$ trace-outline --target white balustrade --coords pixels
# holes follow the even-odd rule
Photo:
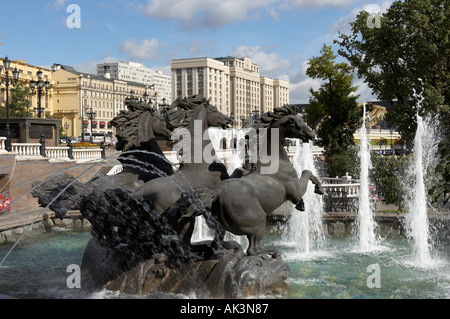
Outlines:
[[[25,156],[40,156],[40,148],[41,144],[39,143],[13,143],[11,144],[12,150],[12,152],[18,154],[16,155]]]
[[[46,147],[46,155],[48,158],[55,159],[67,159],[68,157],[69,147]]]
[[[354,184],[323,184],[322,186],[328,194],[334,194],[339,197],[340,197],[344,196],[348,198],[352,197],[359,197],[359,194],[360,184],[352,183]]]
[[[73,156],[74,160],[90,160],[101,159],[102,157],[102,149],[73,149]]]
[[[0,137],[0,153],[2,152],[6,152],[5,147],[5,143],[7,139],[6,137]]]

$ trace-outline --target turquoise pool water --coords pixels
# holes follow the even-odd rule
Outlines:
[[[285,244],[276,236],[268,235],[266,240],[275,242],[282,252],[283,258],[289,263],[291,270],[288,281],[292,292],[285,298],[367,298],[371,299],[388,298],[450,298],[450,255],[447,248],[434,250],[435,263],[426,267],[415,265],[411,258],[411,246],[402,236],[385,239],[382,243],[380,249],[370,253],[359,253],[352,238],[328,238],[320,249],[306,254],[296,253],[291,246]],[[27,238],[14,249],[0,268],[0,295],[7,295],[18,298],[118,298],[115,294],[104,293],[86,296],[80,289],[68,289],[66,282],[71,273],[67,272],[68,265],[81,265],[82,256],[90,235],[87,231],[74,232],[60,230]],[[0,261],[5,255],[12,245],[0,245]],[[179,296],[160,296],[156,297],[174,298]],[[152,298],[156,296],[146,296]]]

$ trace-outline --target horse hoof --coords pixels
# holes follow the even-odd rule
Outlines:
[[[297,210],[301,211],[305,211],[305,206],[303,201],[302,201],[298,203],[295,207]]]
[[[325,192],[323,188],[324,187],[317,187],[316,185],[314,193],[315,192],[316,194],[323,195]]]

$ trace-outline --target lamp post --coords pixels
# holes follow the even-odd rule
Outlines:
[[[232,128],[232,137],[231,148],[235,149],[236,147],[236,145],[234,141],[235,135],[234,137],[235,133],[234,131],[235,120],[235,116],[233,111],[230,115],[231,122]]]
[[[147,91],[146,91],[143,96],[144,102],[146,104],[147,104],[149,95],[148,95]]]
[[[38,118],[42,118],[42,110],[46,108],[42,108],[41,103],[42,95],[44,87],[45,87],[45,92],[46,96],[47,96],[50,84],[49,80],[44,82],[42,79],[42,75],[43,73],[40,69],[37,73],[38,81],[32,80],[30,82],[30,87],[34,95],[34,93],[36,88],[37,88],[38,100],[38,108],[33,109],[38,112]]]
[[[162,99],[163,103],[159,105],[159,111],[160,115],[162,115],[165,119],[167,115],[167,107],[170,105],[166,104],[166,98],[164,98]]]
[[[5,73],[5,77],[4,81],[6,88],[6,121],[5,132],[7,140],[6,141],[5,150],[9,152],[12,150],[11,143],[11,135],[9,121],[9,85],[12,85],[14,87],[17,85],[19,77],[19,72],[16,67],[12,73],[13,77],[12,81],[9,76],[10,61],[7,56],[6,56],[3,63],[4,65]],[[0,66],[0,75],[2,70],[2,66]]]
[[[93,121],[96,115],[96,112],[93,112],[92,106],[90,109],[87,109],[86,114],[90,120],[91,130],[90,139],[90,143],[93,143]]]
[[[64,127],[66,134],[66,138],[68,141],[68,132],[67,132],[69,128],[70,127],[68,123],[66,122],[63,127]]]
[[[84,114],[84,110],[82,106],[81,108],[81,124],[82,122],[81,129],[81,133],[82,143],[86,142],[85,141],[85,131]]]

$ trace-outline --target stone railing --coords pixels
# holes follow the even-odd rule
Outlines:
[[[11,143],[11,152],[7,152],[5,148],[6,137],[0,137],[0,154],[10,154],[19,156],[25,158],[43,158],[67,160],[95,160],[105,158],[105,151],[103,143],[100,148],[92,149],[74,149],[70,145],[66,147],[46,147],[45,142],[39,143]]]
[[[46,157],[53,159],[68,159],[69,157],[69,147],[47,147],[46,150]]]
[[[356,179],[353,179],[350,175],[349,177],[348,172],[345,176],[332,178],[330,177],[324,177],[322,180],[324,184],[358,184],[359,186],[360,181]]]
[[[39,143],[13,143],[11,144],[12,152],[14,153],[21,156],[41,156],[40,154],[40,150],[41,144]]]
[[[73,159],[76,160],[86,160],[101,159],[103,150],[101,149],[73,149]]]
[[[324,188],[326,193],[331,194],[336,197],[358,198],[359,196],[360,184],[322,184],[323,188]]]
[[[332,178],[330,177],[326,177],[322,179],[322,185],[325,191],[324,202],[325,200],[325,208],[327,212],[339,211],[346,212],[352,211],[356,213],[358,203],[360,188],[360,181],[353,178],[347,174],[345,176]]]
[[[1,137],[0,135],[0,153],[5,152],[6,152],[5,145],[6,139],[8,138],[4,137]]]

